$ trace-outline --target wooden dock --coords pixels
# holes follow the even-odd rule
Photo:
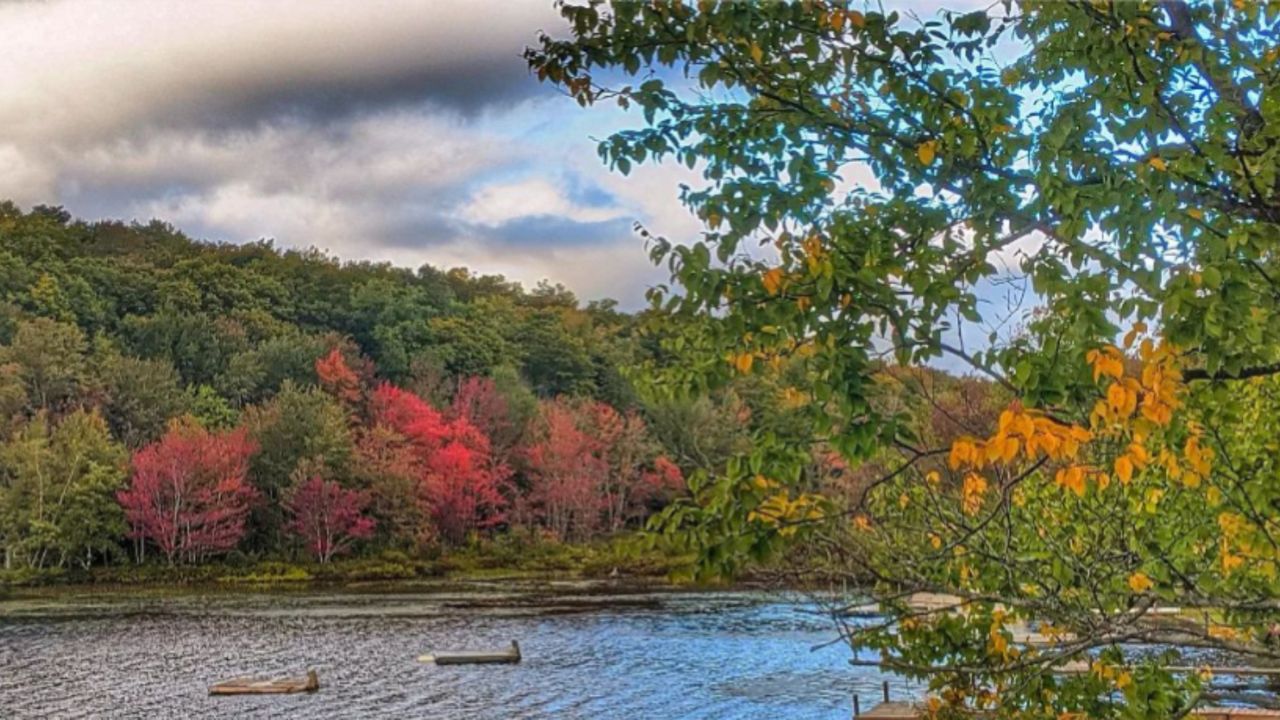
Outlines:
[[[1178,674],[1191,674],[1207,671],[1213,676],[1261,677],[1275,679],[1280,679],[1280,668],[1274,667],[1232,666],[1217,666],[1211,665],[1199,666],[1164,665],[1159,668],[1167,672]],[[1083,660],[1075,660],[1052,669],[1053,674],[1066,675],[1088,674],[1091,670],[1091,664]]]
[[[858,716],[859,719],[876,720],[922,720],[927,716],[915,704],[904,702],[885,702]]]
[[[1191,717],[1201,720],[1280,720],[1280,711],[1274,710],[1239,708],[1206,708],[1191,712]],[[926,720],[928,713],[913,704],[905,702],[885,702],[856,717],[860,720]]]

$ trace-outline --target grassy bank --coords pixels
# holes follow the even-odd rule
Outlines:
[[[446,579],[466,580],[510,577],[541,578],[664,578],[681,571],[692,558],[675,557],[642,546],[633,536],[583,544],[569,544],[504,536],[435,554],[413,555],[398,551],[386,551],[373,555],[339,559],[326,564],[277,558],[238,558],[192,566],[170,566],[162,562],[75,569],[23,569],[0,570],[0,588],[55,588],[61,586],[189,586],[193,585],[238,586],[293,586]]]

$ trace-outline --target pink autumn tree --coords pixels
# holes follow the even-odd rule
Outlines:
[[[485,434],[489,441],[492,454],[497,461],[508,465],[512,464],[512,455],[519,443],[524,429],[523,419],[519,417],[508,398],[499,389],[494,379],[489,377],[468,377],[460,380],[449,411],[449,417],[453,419],[464,419]]]
[[[635,413],[620,413],[604,403],[586,400],[571,401],[564,398],[542,403],[534,442],[525,450],[530,480],[529,502],[548,529],[565,539],[587,539],[601,531],[616,532],[644,516],[651,507],[667,501],[684,483],[676,465],[660,455],[642,419]]]
[[[506,466],[493,458],[487,436],[463,417],[448,419],[419,396],[385,383],[375,390],[371,399],[371,416],[375,424],[394,430],[408,441],[415,459],[418,478],[419,501],[441,539],[453,543],[461,542],[472,531],[488,528],[503,522],[506,499],[500,490],[511,473]]]
[[[562,539],[586,539],[598,531],[605,501],[599,488],[609,473],[608,461],[600,440],[587,431],[576,407],[563,400],[542,403],[540,410],[538,439],[525,451],[530,487],[527,499],[535,514],[549,530]]]
[[[243,428],[211,434],[192,419],[176,420],[158,441],[139,450],[132,456],[133,473],[129,487],[119,492],[117,496],[131,528],[130,537],[154,543],[171,564],[178,562],[197,562],[234,549],[245,534],[247,518],[259,494],[247,481],[250,458],[257,449]]]
[[[286,529],[304,541],[307,548],[320,563],[327,563],[336,555],[346,552],[355,541],[373,536],[375,520],[365,514],[370,499],[367,493],[343,488],[339,483],[313,476],[296,486],[285,502],[290,519]]]

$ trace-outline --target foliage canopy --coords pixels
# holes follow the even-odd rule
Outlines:
[[[683,202],[706,223],[701,239],[678,243],[645,230],[655,260],[669,265],[676,287],[656,289],[653,302],[675,315],[719,317],[696,337],[680,338],[686,371],[666,374],[674,385],[713,383],[788,361],[804,367],[797,386],[812,430],[852,463],[884,469],[855,503],[835,504],[804,486],[806,451],[766,433],[726,472],[695,479],[693,501],[668,513],[668,526],[701,549],[709,571],[723,571],[788,545],[825,549],[849,570],[872,576],[890,614],[884,626],[849,629],[850,643],[881,650],[879,664],[931,679],[938,711],[983,708],[1018,717],[1170,717],[1188,708],[1204,678],[1164,671],[1152,653],[1119,642],[1158,642],[1275,658],[1266,641],[1276,608],[1280,484],[1274,470],[1275,373],[1280,372],[1280,6],[1273,2],[1024,2],[924,19],[828,0],[789,3],[667,2],[562,2],[567,37],[546,36],[526,56],[539,78],[558,85],[583,105],[614,103],[644,119],[600,142],[601,158],[624,175],[639,163],[675,161],[699,172],[704,182],[681,189]],[[882,360],[913,367],[943,358],[994,378],[1010,402],[985,424],[930,437],[911,408],[935,402],[912,372],[882,372]],[[900,600],[916,590],[954,593],[966,612],[921,616]],[[1045,648],[1012,642],[1009,625],[1034,620],[1062,629]],[[1213,607],[1214,623],[1156,622],[1156,605]],[[1095,664],[1090,675],[1058,677],[1050,669],[1085,656]],[[999,292],[1019,286],[1035,311],[1013,314]]]

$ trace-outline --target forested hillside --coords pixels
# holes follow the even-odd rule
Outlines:
[[[322,562],[344,552],[391,548],[418,551],[513,529],[564,540],[584,540],[632,527],[682,489],[684,473],[721,463],[743,445],[753,415],[776,402],[768,387],[684,400],[642,400],[625,369],[656,361],[658,342],[642,317],[619,313],[609,301],[581,305],[564,287],[542,284],[530,291],[499,277],[449,270],[343,262],[316,251],[282,251],[265,242],[238,246],[198,243],[165,224],[79,223],[59,208],[21,209],[7,203],[0,207],[0,413],[5,422],[0,450],[0,539],[6,567],[72,567],[133,561],[196,563],[234,552],[257,558],[297,558],[306,552]]]

